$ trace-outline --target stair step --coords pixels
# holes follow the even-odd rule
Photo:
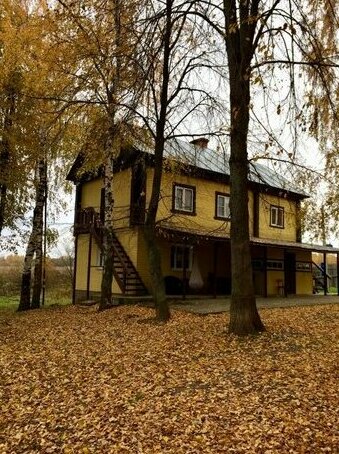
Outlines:
[[[113,253],[113,261],[114,271],[116,275],[121,281],[122,285],[125,280],[125,286],[124,293],[132,295],[144,295],[148,294],[147,290],[139,275],[139,274],[130,259],[124,248],[120,242],[117,237],[113,236],[113,244],[116,254]],[[102,229],[95,227],[93,230],[95,238],[100,248],[102,249]]]
[[[144,285],[142,284],[136,284],[130,285],[126,284],[125,289],[144,289]]]

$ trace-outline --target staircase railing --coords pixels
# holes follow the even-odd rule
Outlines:
[[[327,273],[325,273],[324,269],[316,263],[312,261],[312,273],[315,285],[314,288],[315,292],[320,287],[326,294],[327,288],[327,284],[325,280],[327,279],[331,279],[331,276]],[[321,274],[320,276],[314,273],[313,270],[315,267]]]
[[[99,213],[92,207],[88,207],[78,211],[76,215],[76,227],[79,233],[81,232],[86,233],[91,233],[95,240],[101,251],[103,251],[103,242],[104,224],[103,224]],[[113,273],[117,283],[124,293],[126,290],[128,277],[132,275],[133,273],[126,263],[123,257],[116,246],[118,245],[122,247],[118,239],[114,236],[113,247],[113,256],[116,256],[122,269],[122,280],[114,266],[113,268]],[[132,268],[134,268],[132,262],[131,264]]]

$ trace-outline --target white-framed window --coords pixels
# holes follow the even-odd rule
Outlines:
[[[96,260],[96,266],[99,267],[103,267],[104,263],[104,256],[101,250],[98,247],[97,251]]]
[[[195,187],[191,186],[181,185],[174,184],[173,203],[173,210],[188,213],[194,213],[195,209]]]
[[[230,206],[229,204],[230,198],[229,194],[225,194],[216,192],[216,208],[215,217],[221,219],[229,219],[231,215],[230,212]]]
[[[284,228],[284,208],[279,206],[271,205],[270,208],[270,226],[275,227]]]
[[[185,267],[188,271],[192,269],[193,255],[193,247],[191,246],[177,244],[171,246],[171,270],[183,270],[185,263]]]
[[[281,260],[268,259],[266,262],[266,268],[269,270],[283,270],[284,268],[284,262],[285,261]]]

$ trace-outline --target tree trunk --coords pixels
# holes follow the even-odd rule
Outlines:
[[[240,8],[240,21],[237,20],[237,12],[235,4],[226,11],[225,19],[228,32],[225,40],[227,49],[230,83],[231,132],[230,137],[231,146],[230,159],[230,181],[231,189],[230,193],[231,225],[231,259],[232,291],[230,313],[229,333],[244,335],[259,332],[265,329],[257,310],[254,291],[251,258],[248,204],[248,160],[247,145],[249,121],[250,97],[250,63],[253,51],[252,45],[255,26],[248,21],[248,12],[243,4]]]
[[[103,273],[101,287],[101,297],[99,307],[99,311],[105,310],[107,308],[112,304],[112,293],[113,271],[113,254],[114,250],[113,245],[113,208],[114,204],[112,188],[113,186],[113,177],[114,175],[113,170],[112,147],[111,140],[108,140],[106,152],[106,158],[104,174],[104,186],[105,194],[104,198],[105,202],[104,205],[104,220],[103,235],[102,250],[104,258],[103,267]]]
[[[43,229],[39,227],[38,237],[36,242],[35,255],[34,275],[33,286],[31,306],[32,310],[40,307],[40,303],[42,287],[42,260],[43,256],[42,251],[42,239]]]
[[[161,268],[161,256],[156,239],[156,234],[155,227],[161,187],[164,146],[165,142],[165,130],[168,106],[168,91],[170,75],[169,67],[171,52],[172,16],[173,0],[166,0],[166,24],[163,39],[163,57],[162,80],[160,98],[160,111],[156,126],[154,153],[154,173],[152,187],[152,191],[143,232],[145,241],[147,246],[149,269],[152,277],[152,293],[156,309],[156,316],[159,321],[167,321],[170,317],[169,305],[165,296],[165,287],[164,280]]]
[[[34,254],[39,244],[42,240],[43,218],[43,209],[45,201],[46,175],[46,167],[44,162],[42,159],[38,164],[37,175],[36,198],[35,206],[33,214],[32,230],[30,236],[27,246],[25,255],[23,272],[22,277],[20,302],[19,304],[18,311],[23,311],[31,308],[30,300],[31,292],[31,282],[32,266]],[[39,307],[36,300],[34,301],[34,307]],[[40,284],[41,282],[41,275],[40,277]]]
[[[34,277],[31,308],[39,308],[42,288],[42,271],[43,249],[43,237],[44,217],[43,217],[46,198],[47,173],[46,162],[42,160],[39,163],[39,181],[37,191],[38,191],[37,198],[37,222],[36,233],[35,256]]]
[[[1,237],[1,233],[4,226],[5,218],[6,206],[7,188],[6,184],[1,184],[0,187],[1,187],[0,190],[0,235]]]
[[[161,257],[159,249],[155,240],[155,234],[154,230],[151,226],[145,225],[143,232],[148,254],[148,259],[151,277],[152,277],[152,292],[155,303],[156,313],[156,318],[160,321],[164,322],[170,320],[170,312],[168,303],[166,298],[164,281],[161,266]]]
[[[149,269],[152,279],[152,295],[154,300],[156,311],[156,318],[160,321],[165,322],[170,319],[170,312],[168,302],[165,293],[165,285],[161,265],[161,254],[157,242],[155,226],[156,224],[156,218],[159,201],[162,176],[163,153],[164,141],[158,139],[155,148],[155,163],[151,199],[149,204],[144,227],[143,234],[146,245],[148,259]]]
[[[114,266],[113,261],[114,248],[113,243],[114,234],[113,229],[113,209],[114,205],[113,192],[113,180],[114,176],[113,161],[119,140],[119,136],[116,120],[117,98],[120,91],[121,83],[121,46],[123,38],[121,35],[121,15],[123,6],[121,0],[115,0],[113,8],[114,38],[114,42],[116,54],[115,61],[115,68],[111,86],[107,93],[108,115],[108,134],[105,146],[104,189],[105,190],[104,209],[103,252],[104,258],[103,269],[103,273],[101,285],[101,297],[98,310],[101,311],[109,307],[112,303],[112,287]]]
[[[8,170],[9,164],[9,146],[8,141],[5,137],[0,144],[0,236],[5,223],[6,210],[7,194],[7,184],[8,176],[9,168]]]

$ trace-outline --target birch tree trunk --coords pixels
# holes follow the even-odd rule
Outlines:
[[[112,304],[112,293],[113,271],[113,208],[114,204],[113,195],[113,178],[114,174],[112,154],[112,147],[111,138],[109,138],[106,151],[106,160],[104,170],[104,189],[105,193],[104,200],[104,220],[102,250],[104,259],[103,266],[103,273],[101,287],[101,297],[99,307],[99,311],[104,310]]]
[[[103,248],[104,261],[103,266],[103,273],[101,287],[101,297],[98,311],[104,310],[112,304],[113,262],[113,256],[114,252],[113,241],[114,234],[113,213],[114,202],[113,193],[113,185],[114,171],[113,164],[117,149],[117,145],[120,141],[118,136],[119,132],[116,124],[117,108],[117,100],[120,92],[121,82],[121,72],[123,53],[122,47],[123,41],[121,34],[121,17],[123,5],[121,0],[115,0],[113,7],[114,39],[115,57],[115,66],[111,83],[107,90],[107,98],[108,132],[105,147],[104,182],[105,197],[104,200],[104,209]]]
[[[35,257],[34,276],[32,298],[31,307],[32,309],[40,307],[40,303],[42,287],[42,272],[43,250],[43,232],[44,220],[43,216],[46,199],[47,175],[46,161],[40,161],[39,166],[40,171],[38,188],[40,192],[39,195],[39,219],[37,223],[36,241],[35,250]]]
[[[32,265],[35,251],[40,237],[40,242],[42,238],[38,233],[42,231],[43,221],[43,209],[45,201],[46,175],[45,168],[45,164],[43,160],[40,160],[37,167],[37,176],[36,197],[35,206],[33,214],[32,230],[29,239],[26,250],[23,269],[21,287],[20,303],[19,304],[18,311],[30,310],[31,306],[30,302],[31,292],[31,285]]]

